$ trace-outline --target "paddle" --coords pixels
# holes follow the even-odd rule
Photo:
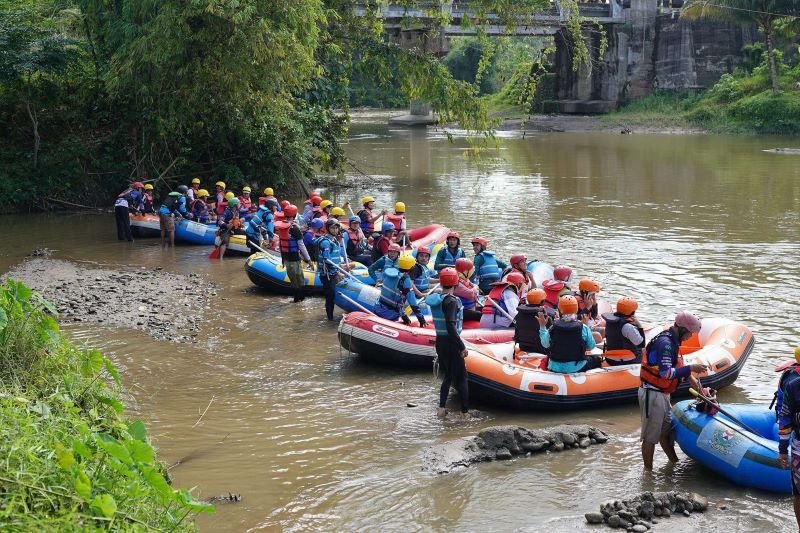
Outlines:
[[[346,295],[340,292],[339,295],[340,296],[353,305],[357,308],[366,313],[377,317],[378,315],[368,309]]]
[[[507,318],[511,321],[512,324],[516,325],[515,319],[503,309],[500,305],[487,295],[486,297],[485,295],[485,301],[487,301],[491,304],[498,310]]]
[[[703,401],[709,405],[714,407],[721,413],[748,431],[754,434],[758,434],[759,433],[748,426],[731,414],[722,408],[719,403],[705,396],[693,388],[689,387],[689,391],[691,395]]]

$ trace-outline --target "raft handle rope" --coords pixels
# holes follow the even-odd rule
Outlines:
[[[724,419],[720,418],[715,415],[707,415],[714,419],[721,424],[738,433],[745,438],[758,445],[770,451],[774,451],[772,447],[766,445],[756,440],[746,433],[741,430],[744,429],[753,434],[758,436],[758,433],[725,410],[716,402],[706,397],[690,386],[689,391],[691,395],[717,408],[719,413],[721,413],[740,426],[738,427]]]

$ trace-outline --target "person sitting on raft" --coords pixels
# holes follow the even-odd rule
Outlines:
[[[630,297],[622,297],[617,302],[615,313],[604,313],[602,316],[605,321],[605,330],[606,338],[605,342],[606,360],[611,365],[635,364],[641,362],[642,349],[645,345],[645,337],[642,325],[634,315],[638,307],[638,302]],[[609,351],[616,351],[619,353],[611,355]]]
[[[274,194],[274,190],[270,187],[266,187],[263,191],[263,196],[259,197],[259,205],[266,205],[266,202],[271,200],[275,202],[276,205],[278,205],[278,201]]]
[[[320,217],[312,220],[307,228],[303,232],[303,242],[306,247],[311,260],[312,261],[316,262],[318,258],[316,242],[319,237],[326,234],[325,223]]]
[[[225,182],[221,181],[217,181],[215,184],[215,191],[213,201],[207,205],[214,212],[215,216],[219,217],[224,210],[225,204],[225,192],[226,186]]]
[[[519,294],[526,284],[525,278],[518,272],[511,272],[505,280],[493,283],[493,287],[486,299],[483,307],[480,322],[480,327],[494,329],[511,327],[519,305],[520,299]]]
[[[393,242],[387,249],[387,253],[369,266],[368,271],[371,278],[378,282],[382,280],[384,271],[389,268],[398,268],[398,261],[401,250],[400,246]]]
[[[466,257],[465,252],[460,247],[460,237],[458,233],[451,230],[447,235],[446,240],[446,246],[442,247],[437,254],[434,264],[434,269],[438,274],[443,269],[447,267],[454,267],[457,259]]]
[[[187,192],[187,197],[190,202],[194,200],[198,197],[198,192],[200,189],[200,181],[199,177],[196,177],[191,180],[191,185]]]
[[[587,371],[601,366],[602,360],[602,355],[586,355],[585,351],[594,349],[596,345],[589,327],[577,318],[578,303],[574,296],[566,295],[559,298],[558,309],[561,316],[555,320],[550,328],[546,328],[547,320],[545,313],[540,313],[537,318],[540,326],[540,339],[542,346],[549,349],[548,370],[559,373],[573,373]]]
[[[583,278],[579,281],[578,290],[573,295],[579,303],[578,318],[582,321],[584,316],[588,317],[587,324],[592,332],[596,343],[602,342],[604,331],[604,326],[598,311],[597,300],[597,294],[600,290],[600,284],[596,280],[589,278]]]
[[[242,188],[242,193],[239,197],[240,217],[245,220],[249,220],[255,214],[257,207],[252,203],[251,195],[252,189],[248,185]]]
[[[374,231],[374,224],[381,216],[386,215],[387,211],[383,210],[377,215],[372,212],[375,207],[375,199],[371,196],[365,196],[362,200],[362,204],[363,208],[356,214],[360,217],[362,231],[367,238],[373,235]]]
[[[399,201],[395,203],[394,209],[394,213],[385,214],[384,220],[389,222],[393,225],[395,229],[393,237],[395,242],[405,245],[407,239],[406,235],[407,226],[405,213],[406,209],[405,203]]]
[[[491,289],[491,284],[501,279],[502,273],[509,265],[497,259],[494,252],[488,250],[488,240],[479,236],[474,236],[471,241],[475,255],[473,262],[475,270],[472,281],[478,284],[479,289],[482,294],[488,294]]]
[[[416,263],[408,273],[414,283],[414,289],[417,296],[422,297],[430,288],[430,281],[432,274],[431,269],[427,266],[430,260],[431,250],[427,247],[421,247],[417,249],[416,258]]]
[[[209,195],[208,191],[204,189],[198,189],[195,194],[195,199],[190,202],[189,210],[193,216],[194,220],[200,223],[207,224],[210,220],[208,207],[206,201]]]
[[[555,309],[558,305],[560,297],[566,295],[573,295],[573,291],[568,284],[572,276],[572,269],[565,265],[558,265],[553,271],[553,279],[546,280],[541,284],[547,295],[546,305]]]
[[[425,327],[426,321],[420,310],[417,298],[412,288],[413,282],[408,274],[409,270],[416,264],[415,259],[409,255],[404,255],[398,259],[397,268],[391,267],[383,270],[383,283],[380,289],[379,305],[375,308],[377,316],[393,321],[401,319],[405,325],[410,325],[411,321],[404,311],[407,303],[419,322],[420,327]]]
[[[387,254],[389,248],[393,241],[394,226],[388,222],[384,222],[381,227],[381,235],[374,241],[371,256],[372,262],[375,262]]]
[[[371,258],[368,253],[368,246],[363,232],[360,227],[360,218],[354,215],[349,217],[348,222],[348,227],[345,233],[345,242],[347,255],[350,261],[356,261],[366,265],[371,264]]]
[[[462,303],[464,320],[471,321],[478,321],[482,318],[482,313],[478,303],[478,297],[479,291],[478,287],[470,282],[470,279],[474,273],[474,266],[471,260],[466,258],[458,258],[456,262],[455,268],[459,275],[459,282],[455,289],[454,294],[461,299]]]
[[[543,303],[546,297],[544,290],[537,288],[528,291],[526,295],[526,302],[519,305],[517,309],[515,332],[514,339],[522,352],[548,354],[549,350],[542,345],[540,334],[540,324],[538,317],[542,312],[546,320],[544,328],[548,328],[552,326],[553,319],[555,312],[544,307]]]
[[[318,207],[322,200],[317,192],[310,193],[309,199],[304,202],[304,209],[301,218],[303,222],[307,225],[314,217],[314,209]]]
[[[343,208],[336,206],[331,208],[329,218],[334,218],[340,223],[344,221],[346,214]]]
[[[519,298],[523,298],[529,289],[537,287],[532,274],[528,269],[528,262],[527,257],[523,254],[514,254],[509,259],[509,265],[503,270],[501,279],[505,279],[511,272],[517,272],[523,276],[525,280],[525,285],[521,294]]]
[[[148,183],[144,185],[142,201],[141,207],[142,205],[141,214],[155,214],[154,199],[154,189],[153,185]]]

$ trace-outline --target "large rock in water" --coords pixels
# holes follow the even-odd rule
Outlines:
[[[490,427],[482,430],[476,436],[468,437],[430,447],[423,452],[423,469],[440,473],[447,473],[459,467],[465,467],[475,463],[500,459],[505,460],[521,455],[550,451],[568,450],[577,443],[584,445],[607,442],[609,436],[601,430],[587,425],[564,425],[543,429],[531,429],[510,425]]]

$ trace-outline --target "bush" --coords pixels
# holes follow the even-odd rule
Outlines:
[[[764,133],[792,133],[800,131],[800,94],[785,92],[775,96],[768,90],[752,96],[747,97],[732,103],[728,110],[731,116],[751,123],[756,131]]]

